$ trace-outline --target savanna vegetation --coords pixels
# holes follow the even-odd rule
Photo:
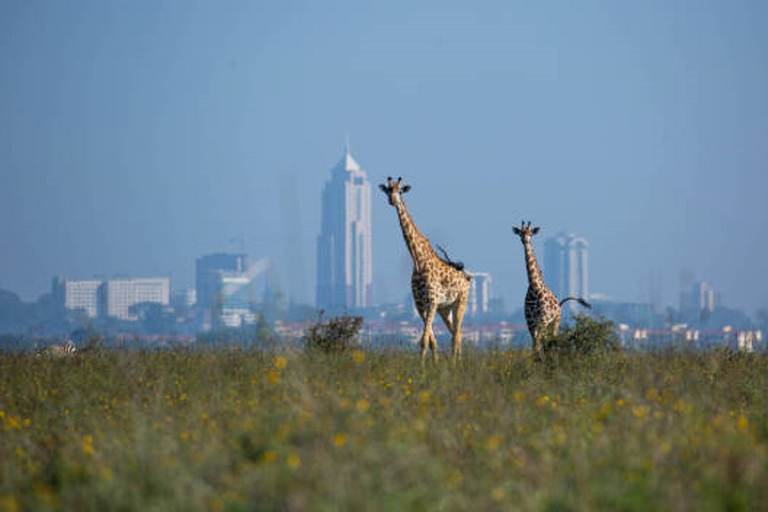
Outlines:
[[[628,353],[614,348],[591,350],[583,331],[571,333],[572,347],[556,352],[542,364],[533,362],[528,351],[474,351],[469,348],[455,367],[446,356],[438,365],[421,365],[416,351],[373,351],[354,347],[342,350],[268,350],[208,349],[152,351],[97,350],[58,360],[18,352],[0,354],[0,510],[684,510],[758,510],[768,504],[768,358],[731,351]]]

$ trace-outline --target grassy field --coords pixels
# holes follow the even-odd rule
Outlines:
[[[619,353],[558,359],[555,363],[534,364],[524,352],[470,352],[456,367],[446,360],[422,369],[415,352],[380,353],[358,350],[336,355],[308,354],[286,351],[180,350],[151,352],[105,351],[58,359],[6,353],[0,356],[0,510],[697,510],[760,510],[768,505],[768,358],[763,355],[739,355],[723,351],[696,353]]]

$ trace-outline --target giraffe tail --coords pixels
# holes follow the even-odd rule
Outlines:
[[[573,300],[577,301],[578,303],[587,308],[591,308],[592,307],[587,301],[582,298],[578,297],[567,297],[560,301],[559,305],[562,307],[562,305],[568,301]]]

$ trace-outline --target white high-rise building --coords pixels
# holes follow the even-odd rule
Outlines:
[[[137,320],[138,316],[131,312],[131,306],[146,302],[155,303],[168,306],[170,302],[170,278],[143,278],[115,279],[104,281],[101,292],[102,310],[103,315],[123,320]]]
[[[166,277],[150,278],[135,278],[104,280],[72,280],[57,276],[53,281],[52,293],[56,301],[70,311],[82,310],[90,318],[110,316],[122,320],[137,320],[138,317],[130,312],[130,307],[143,302],[157,303],[166,306],[170,304],[170,279]]]
[[[70,280],[63,277],[57,277],[53,279],[52,293],[55,299],[58,303],[63,305],[67,310],[74,311],[79,310],[83,311],[88,318],[96,318],[99,313],[99,302],[98,297],[99,289],[102,284],[102,280]]]
[[[371,228],[371,190],[365,170],[353,159],[347,146],[345,154],[331,172],[331,177],[325,186],[322,197],[321,227],[317,243],[317,277],[316,300],[318,308],[330,311],[365,308],[371,305],[372,271]]]
[[[589,294],[588,279],[588,253],[589,245],[586,239],[571,233],[561,233],[556,236],[545,241],[544,254],[544,281],[560,300],[570,296],[588,299]]]

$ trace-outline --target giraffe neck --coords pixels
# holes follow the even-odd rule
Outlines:
[[[525,258],[529,285],[535,289],[540,290],[545,287],[543,281],[541,271],[538,266],[532,243],[530,242],[525,244]]]
[[[420,268],[432,257],[436,257],[430,243],[427,238],[420,233],[406,207],[404,202],[400,201],[396,207],[404,239],[414,262],[415,267]]]

